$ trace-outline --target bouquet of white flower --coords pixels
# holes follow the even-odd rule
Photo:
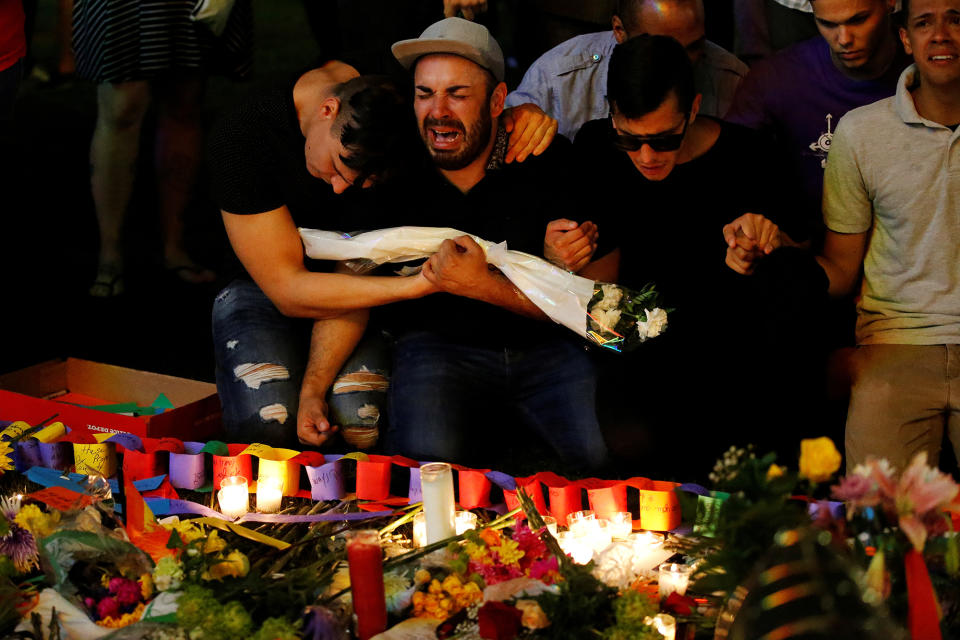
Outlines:
[[[475,236],[471,236],[485,251],[488,263],[496,267],[525,295],[550,318],[598,345],[618,351],[628,350],[662,332],[666,325],[666,312],[658,307],[658,295],[651,284],[638,292],[613,284],[599,283],[568,272],[530,254],[507,249],[506,242],[495,244]],[[417,227],[406,226],[361,233],[354,236],[328,231],[299,228],[307,256],[316,259],[346,261],[365,259],[377,264],[408,261],[427,257],[438,251],[443,241],[467,234],[451,228]]]

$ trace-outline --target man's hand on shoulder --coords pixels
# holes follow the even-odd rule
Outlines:
[[[422,272],[424,277],[440,290],[456,295],[484,300],[485,294],[493,281],[484,250],[467,234],[451,240],[445,240],[438,251],[425,263]]]
[[[328,418],[328,409],[325,397],[325,393],[304,388],[300,393],[299,408],[297,418],[297,436],[301,443],[319,447],[323,445],[335,435],[339,427],[330,425]]]
[[[575,273],[588,264],[597,248],[598,230],[596,225],[592,221],[587,221],[580,224],[574,221],[566,219],[558,219],[548,223],[544,240],[544,255],[547,260],[560,267]]]
[[[731,269],[743,275],[748,275],[752,273],[758,261],[784,244],[786,239],[776,224],[760,214],[748,213],[742,215],[723,227],[723,234],[727,247],[725,262]]]
[[[515,159],[519,162],[523,162],[530,154],[539,155],[549,147],[558,130],[558,121],[547,114],[535,104],[527,103],[504,110],[502,117],[505,130],[510,134],[505,162],[510,163]]]

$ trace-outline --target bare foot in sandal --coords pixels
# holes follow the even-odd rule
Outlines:
[[[97,276],[88,291],[90,296],[100,298],[109,298],[118,296],[124,293],[124,279],[122,267],[114,264],[103,264],[98,267]]]

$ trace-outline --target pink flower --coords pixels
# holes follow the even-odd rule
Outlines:
[[[550,585],[553,581],[553,576],[550,574],[558,571],[558,561],[556,557],[551,554],[548,558],[541,558],[532,563],[529,570],[529,576],[534,579],[541,580]]]
[[[850,503],[853,507],[868,507],[877,505],[880,501],[880,496],[877,490],[877,485],[870,477],[855,473],[841,478],[839,485],[833,485],[831,492],[834,499]]]
[[[898,513],[902,514],[909,513],[921,516],[932,510],[945,507],[956,497],[960,488],[949,475],[927,466],[927,454],[924,450],[916,455],[902,475],[896,489],[895,499]]]
[[[99,619],[103,619],[109,617],[118,618],[120,614],[117,601],[112,597],[106,597],[99,602],[97,606],[97,614]]]
[[[117,594],[122,585],[127,581],[121,577],[114,577],[109,580],[108,589],[111,594]]]
[[[866,465],[857,465],[854,470],[854,474],[866,476],[873,480],[883,497],[892,498],[894,497],[896,489],[895,479],[896,471],[886,459],[882,459],[868,458]]]
[[[121,607],[135,606],[141,600],[141,591],[138,583],[129,580],[125,580],[124,584],[120,585],[116,597],[117,601]]]

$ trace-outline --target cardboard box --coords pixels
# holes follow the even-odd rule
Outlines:
[[[34,425],[57,414],[55,419],[72,428],[86,427],[95,432],[127,432],[143,437],[174,437],[182,440],[199,441],[216,437],[221,429],[221,407],[214,384],[72,358],[45,362],[0,376],[0,420],[23,420]],[[133,402],[141,406],[149,406],[162,392],[175,407],[159,414],[137,417],[100,411],[61,402],[57,399],[80,404],[109,404]]]

